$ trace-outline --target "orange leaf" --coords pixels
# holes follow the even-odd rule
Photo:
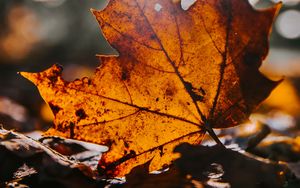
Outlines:
[[[185,12],[181,7],[179,1],[163,0],[111,0],[107,7],[101,11],[93,11],[108,41],[119,53],[118,57],[101,56],[102,62],[92,79],[85,78],[71,82],[64,81],[61,76],[62,69],[56,65],[42,73],[20,73],[37,85],[41,94],[51,107],[55,117],[53,129],[49,130],[46,134],[68,137],[93,142],[110,146],[110,150],[104,154],[99,163],[99,167],[107,174],[114,176],[121,176],[129,172],[133,167],[151,160],[150,170],[158,170],[176,158],[172,151],[175,146],[183,142],[188,142],[192,144],[200,144],[205,129],[214,136],[211,128],[223,128],[236,125],[247,118],[253,109],[265,98],[278,83],[268,79],[259,72],[259,68],[268,51],[268,37],[274,17],[281,5],[262,11],[255,11],[246,0],[199,0]]]

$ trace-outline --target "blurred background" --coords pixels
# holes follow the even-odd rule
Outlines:
[[[22,132],[29,132],[35,130],[44,130],[51,125],[52,114],[41,98],[35,86],[17,74],[18,71],[38,72],[47,69],[56,62],[64,66],[64,76],[65,80],[71,80],[85,76],[91,76],[98,65],[98,59],[94,56],[98,53],[112,53],[100,32],[98,24],[89,10],[90,8],[101,9],[107,1],[102,0],[1,0],[0,6],[0,121],[6,129],[12,128]],[[270,77],[277,79],[285,76],[286,80],[274,91],[272,95],[256,113],[266,116],[263,121],[275,120],[281,126],[280,121],[289,126],[297,126],[300,109],[299,95],[300,85],[300,0],[283,0],[283,7],[274,25],[271,41],[271,51],[261,70]],[[249,0],[251,4],[257,8],[262,8],[270,6],[278,0]],[[191,3],[195,0],[183,0],[183,3]]]

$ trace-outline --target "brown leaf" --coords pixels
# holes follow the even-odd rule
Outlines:
[[[4,130],[5,129],[0,128],[0,157],[1,161],[0,176],[0,187],[4,187],[1,183],[9,180],[13,180],[13,173],[17,172],[18,168],[25,164],[37,171],[33,174],[37,178],[32,182],[30,182],[30,187],[43,187],[53,185],[61,187],[88,187],[92,188],[97,187],[97,183],[102,183],[96,181],[93,171],[89,167],[68,158],[52,150],[41,143],[16,132]],[[27,171],[29,177],[33,173],[28,172]]]
[[[210,147],[204,146],[194,146],[187,144],[182,144],[176,147],[175,151],[180,153],[181,157],[175,161],[168,171],[157,174],[147,174],[148,164],[146,164],[133,168],[131,172],[126,177],[126,183],[118,187],[131,187],[148,188],[158,186],[163,188],[186,187],[184,188],[193,187],[242,187],[246,188],[269,187],[281,187],[289,181],[291,177],[291,172],[286,164],[280,164],[267,160],[263,160],[244,151],[239,152],[217,146]]]
[[[300,138],[299,136],[295,138],[285,136],[281,136],[277,134],[278,135],[274,135],[270,136],[264,140],[256,147],[248,151],[260,157],[261,157],[270,159],[275,161],[296,162],[300,161]]]
[[[215,187],[218,183],[224,185],[219,187],[243,187],[247,188],[262,187],[283,187],[287,177],[290,175],[290,171],[285,164],[280,164],[267,160],[262,160],[258,157],[252,156],[245,152],[241,153],[217,146],[210,147],[204,146],[192,146],[188,144],[183,144],[175,148],[175,152],[180,152],[182,157],[175,161],[175,164],[180,171],[183,177],[189,174],[192,180],[197,180],[204,183],[207,186]]]
[[[153,159],[149,170],[156,170],[171,162],[177,156],[172,153],[173,148],[180,143],[187,142],[194,144],[200,144],[205,129],[216,139],[211,128],[222,128],[236,125],[247,118],[252,110],[263,100],[278,83],[268,79],[259,72],[259,68],[268,51],[268,37],[273,20],[280,6],[279,4],[272,8],[262,11],[255,11],[246,0],[199,0],[186,11],[181,8],[180,1],[162,0],[111,0],[107,7],[101,11],[92,11],[101,26],[103,32],[109,42],[119,53],[118,57],[101,56],[102,63],[96,71],[95,75],[92,79],[85,78],[71,82],[64,81],[61,76],[62,68],[56,65],[42,73],[20,73],[37,85],[42,96],[49,104],[55,116],[55,126],[47,134],[73,138],[111,146],[109,152],[105,153],[99,163],[99,167],[107,174],[114,176],[121,176],[127,173],[134,167]]]
[[[183,188],[181,187],[188,188],[195,187],[191,181],[187,178],[185,174],[181,174],[180,170],[177,168],[172,166],[172,167],[165,172],[162,172],[158,174],[149,174],[148,172],[149,164],[147,163],[136,167],[132,169],[130,173],[126,175],[126,183],[116,186],[112,186],[113,188],[118,187],[131,188],[135,187],[144,188],[151,188],[155,187],[159,185],[160,188]]]

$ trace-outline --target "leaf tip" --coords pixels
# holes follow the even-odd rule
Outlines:
[[[268,14],[270,14],[270,16],[273,20],[274,22],[274,20],[279,13],[280,9],[282,8],[283,4],[282,2],[277,2],[279,3],[274,4],[272,7],[268,8],[265,10],[264,11]]]
[[[90,12],[95,15],[95,13],[98,11],[96,9],[92,8],[90,8]]]
[[[37,84],[38,81],[37,76],[38,73],[23,72],[18,72],[18,74],[32,82],[32,83]]]
[[[63,69],[62,66],[58,64],[54,64],[53,66],[46,70],[42,72],[37,73],[23,72],[18,72],[18,74],[19,74],[30,81],[36,85],[38,85],[38,83],[42,82],[43,78],[47,77],[50,81],[55,80],[53,79],[61,75]]]
[[[279,13],[279,12],[283,5],[283,4],[281,1],[277,3],[276,4],[268,10],[271,12],[272,12],[273,16],[273,19],[277,18],[276,17]]]

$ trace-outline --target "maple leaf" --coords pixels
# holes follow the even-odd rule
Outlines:
[[[268,52],[268,38],[274,17],[279,10],[280,4],[272,8],[261,11],[254,10],[246,0],[199,0],[186,11],[181,8],[179,1],[163,0],[111,0],[107,7],[100,11],[92,10],[100,25],[105,36],[109,42],[119,53],[118,57],[101,56],[102,62],[92,79],[84,78],[70,82],[65,82],[61,76],[62,68],[56,65],[41,73],[20,73],[25,77],[33,82],[38,88],[43,98],[50,106],[55,116],[54,127],[47,134],[73,138],[108,145],[111,149],[104,154],[99,162],[99,168],[111,176],[121,176],[127,173],[134,167],[153,159],[150,165],[150,170],[156,170],[162,168],[164,164],[168,164],[178,156],[171,152],[175,146],[183,142],[194,144],[200,143],[206,130],[217,140],[211,128],[223,128],[233,126],[245,120],[257,105],[268,96],[271,91],[279,82],[271,81],[261,74],[258,69]]]

